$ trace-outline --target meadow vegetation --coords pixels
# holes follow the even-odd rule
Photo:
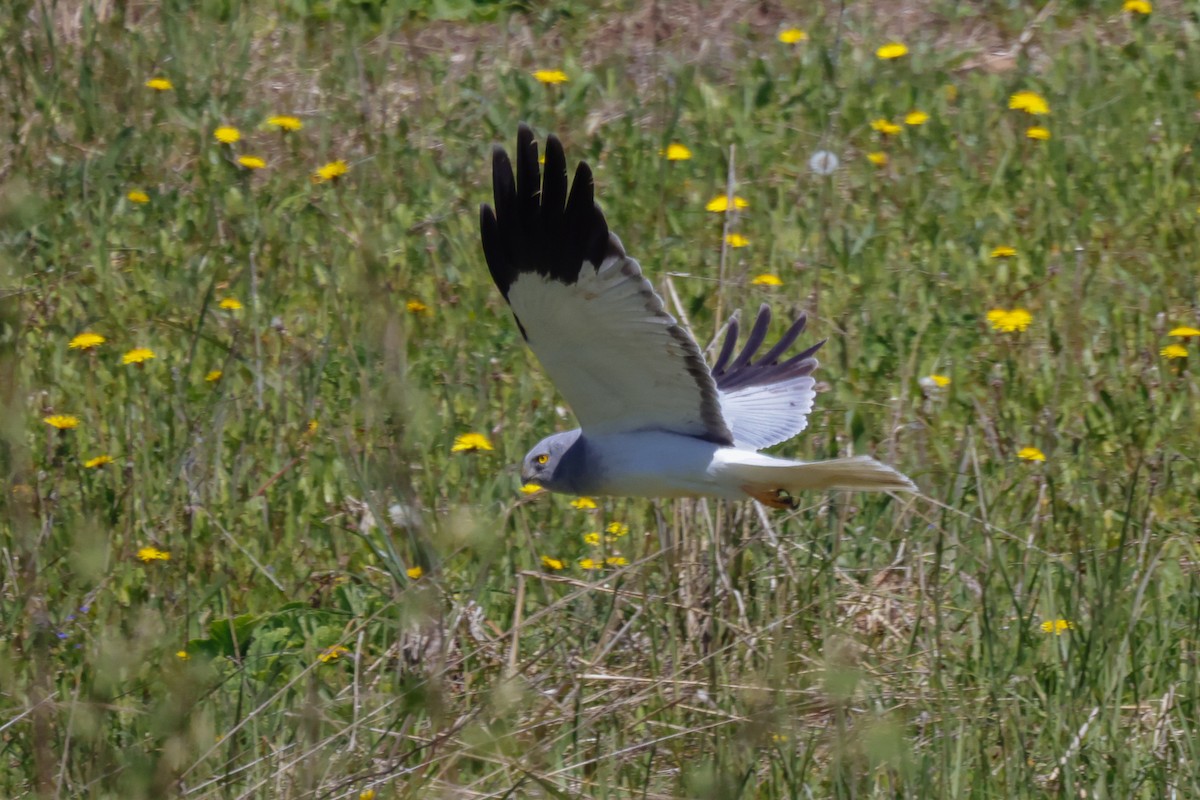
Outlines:
[[[1200,23],[1189,3],[827,5],[606,3],[602,12],[575,0],[527,8],[483,3],[61,3],[18,0],[0,10],[0,470],[0,797],[1158,798],[1200,796],[1197,517],[1200,195],[1195,156],[1200,110]],[[512,146],[518,121],[562,136],[570,162],[589,161],[609,223],[704,346],[731,312],[772,304],[777,328],[807,311],[810,342],[823,337],[821,389],[808,431],[776,452],[806,458],[872,453],[914,477],[922,496],[812,495],[786,514],[743,503],[570,498],[522,492],[515,464],[533,442],[572,423],[490,281],[478,241],[478,204],[490,198],[490,146]]]

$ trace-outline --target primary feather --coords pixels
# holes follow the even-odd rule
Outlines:
[[[732,432],[735,445],[758,450],[787,440],[804,430],[815,399],[815,380],[810,376],[819,364],[813,355],[825,342],[818,342],[802,352],[785,359],[781,358],[804,330],[807,320],[802,313],[766,354],[754,359],[765,339],[771,317],[769,306],[763,304],[740,355],[733,357],[739,329],[737,317],[730,320],[722,350],[712,370],[717,385],[722,413]]]

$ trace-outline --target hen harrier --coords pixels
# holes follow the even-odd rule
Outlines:
[[[628,256],[594,200],[593,176],[587,164],[580,162],[568,196],[566,159],[560,142],[553,134],[546,140],[545,176],[539,187],[538,149],[530,128],[522,124],[518,131],[515,181],[509,156],[499,145],[493,151],[494,208],[481,205],[482,244],[491,275],[510,306],[521,333],[575,413],[582,428],[545,437],[524,457],[522,478],[554,492],[610,496],[754,498],[774,508],[790,508],[798,491],[813,489],[916,491],[910,479],[876,460],[863,456],[808,463],[767,456],[756,451],[789,439],[804,429],[814,401],[814,355],[823,342],[788,358],[783,356],[806,326],[802,314],[774,346],[757,358],[771,318],[764,304],[741,351],[733,357],[739,326],[732,320],[716,364],[709,369],[695,340],[667,311],[635,260]]]

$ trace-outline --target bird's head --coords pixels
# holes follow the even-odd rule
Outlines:
[[[570,472],[574,460],[568,457],[580,436],[580,430],[575,430],[555,434],[543,439],[528,452],[522,463],[521,475],[523,482],[537,484],[550,491],[571,492],[575,476]]]

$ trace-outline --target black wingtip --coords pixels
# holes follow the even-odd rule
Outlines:
[[[793,344],[806,325],[807,317],[802,312],[770,350],[755,360],[755,355],[764,343],[771,318],[770,307],[763,303],[742,349],[735,358],[731,359],[738,331],[736,321],[732,322],[720,355],[712,372],[718,388],[727,392],[750,386],[771,384],[790,379],[810,375],[818,365],[814,355],[826,341],[822,341],[781,362],[781,357]]]
[[[566,158],[561,141],[552,135],[546,139],[545,177],[539,167],[537,142],[529,125],[522,123],[518,126],[515,177],[512,162],[503,147],[495,146],[492,154],[494,211],[481,209],[480,223],[485,257],[492,275],[502,293],[507,297],[509,288],[522,272],[531,272],[568,284],[575,283],[584,262],[598,268],[607,256],[621,252],[611,243],[606,219],[594,200],[593,174],[586,163],[580,161],[568,195]]]

